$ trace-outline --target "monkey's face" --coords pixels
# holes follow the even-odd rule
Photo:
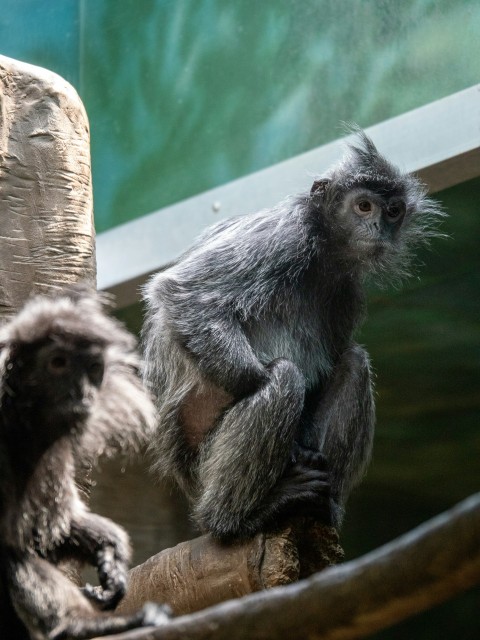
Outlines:
[[[366,188],[360,187],[348,192],[338,210],[339,221],[342,227],[346,231],[348,243],[351,251],[360,259],[379,259],[387,252],[395,248],[399,241],[401,230],[406,214],[406,205],[405,200],[400,193],[380,194]]]
[[[89,414],[95,401],[103,380],[104,370],[103,346],[83,341],[75,341],[53,335],[38,345],[25,344],[18,347],[15,354],[14,363],[8,373],[7,383],[11,393],[24,412],[29,412],[34,419],[36,414],[46,420],[52,430],[51,436],[55,437],[65,431],[78,429]]]

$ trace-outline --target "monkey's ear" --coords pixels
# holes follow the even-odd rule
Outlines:
[[[322,178],[313,182],[310,192],[310,196],[320,195],[324,195],[330,183],[330,179],[326,178]]]

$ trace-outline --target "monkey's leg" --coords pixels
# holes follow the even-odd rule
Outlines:
[[[155,626],[163,624],[169,619],[169,609],[152,604],[145,605],[139,612],[130,616],[121,616],[107,615],[100,612],[83,596],[80,590],[53,565],[33,554],[9,559],[9,590],[16,612],[28,629],[30,636],[33,640],[53,640],[70,639],[81,640],[116,633],[143,626]]]
[[[353,343],[342,355],[335,368],[329,384],[316,409],[312,428],[307,430],[303,437],[303,444],[318,450],[323,453],[327,461],[331,485],[332,505],[332,518],[334,526],[338,526],[341,522],[344,504],[351,489],[361,478],[370,460],[375,422],[375,411],[368,354],[359,346]]]
[[[272,362],[269,368],[269,380],[255,393],[238,402],[228,411],[212,433],[206,439],[200,449],[199,476],[201,484],[201,496],[194,512],[201,527],[222,540],[250,537],[274,524],[278,516],[297,502],[314,501],[327,492],[326,474],[305,464],[303,459],[292,465],[291,460],[298,423],[304,405],[304,378],[294,364],[287,360],[282,359]]]

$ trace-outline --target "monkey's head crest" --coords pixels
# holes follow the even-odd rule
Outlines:
[[[28,300],[19,313],[0,329],[0,344],[12,347],[22,345],[34,345],[48,338],[55,337],[75,338],[97,343],[105,347],[111,344],[120,344],[126,349],[133,349],[135,345],[135,339],[116,322],[106,315],[103,311],[107,299],[89,290],[83,285],[67,287],[59,293],[50,296],[42,295],[35,296]]]
[[[348,129],[351,134],[345,142],[345,153],[342,159],[325,173],[324,179],[332,191],[345,193],[358,186],[364,186],[380,192],[395,191],[401,193],[406,199],[407,209],[418,209],[422,206],[426,193],[426,186],[412,174],[404,173],[380,153],[370,137],[356,125],[349,125]]]

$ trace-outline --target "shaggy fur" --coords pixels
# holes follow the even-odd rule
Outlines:
[[[153,277],[145,289],[148,311],[143,334],[146,380],[157,397],[160,425],[153,446],[157,456],[156,468],[164,477],[173,478],[190,497],[198,525],[220,539],[241,538],[278,525],[283,516],[304,508],[339,526],[347,496],[366,468],[370,456],[374,424],[374,406],[368,355],[351,339],[364,315],[363,283],[369,274],[399,280],[408,274],[414,247],[432,237],[441,212],[415,177],[403,174],[378,153],[370,139],[360,131],[343,160],[314,182],[310,193],[287,199],[272,209],[224,221],[210,228],[173,266]],[[363,214],[359,209],[367,199],[375,213]]]
[[[0,579],[8,604],[3,606],[1,627],[10,631],[9,639],[88,638],[164,621],[166,612],[152,605],[131,618],[101,614],[94,603],[104,609],[113,608],[124,594],[130,549],[126,533],[111,521],[91,513],[81,499],[74,480],[76,463],[94,460],[100,454],[110,455],[118,448],[135,448],[153,432],[156,412],[138,377],[139,360],[134,350],[135,340],[115,321],[103,314],[100,298],[79,289],[54,298],[38,297],[29,302],[21,312],[0,330],[0,572]],[[54,565],[71,558],[97,567],[102,588],[79,590]]]

